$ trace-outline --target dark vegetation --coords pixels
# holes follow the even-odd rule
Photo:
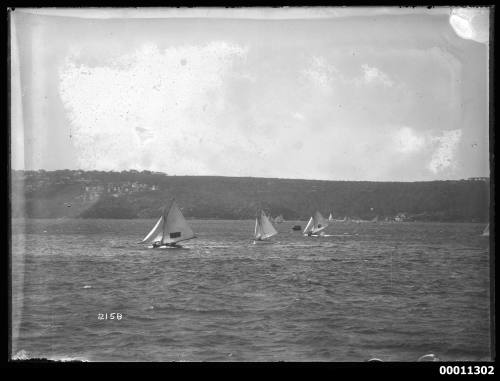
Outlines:
[[[431,221],[484,222],[488,220],[489,210],[489,179],[485,178],[451,181],[405,182],[328,181],[287,179],[202,176],[169,176],[162,173],[146,171],[126,171],[118,172],[61,170],[55,171],[12,171],[12,217],[53,218],[68,217],[91,218],[155,218],[174,196],[187,218],[226,219],[244,219],[253,218],[261,207],[274,216],[281,214],[287,220],[306,219],[317,209],[327,217],[331,211],[335,218],[351,217],[356,219],[393,218],[399,214],[410,220]]]

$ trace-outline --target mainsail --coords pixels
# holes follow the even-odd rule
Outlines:
[[[272,224],[267,217],[263,211],[262,210],[260,215],[256,220],[255,231],[254,233],[255,239],[260,240],[266,239],[271,237],[277,234],[277,232]]]
[[[161,244],[170,244],[190,239],[195,238],[194,233],[187,223],[175,201],[173,201],[167,213],[164,208],[163,214],[159,219],[153,228],[148,234],[140,243],[144,243],[161,242]]]
[[[314,215],[313,218],[314,224],[313,228],[312,233],[315,234],[325,229],[328,225],[328,221],[322,216],[320,212],[317,211]]]
[[[307,234],[309,233],[316,234],[320,232],[325,229],[328,225],[328,221],[317,211],[310,219],[303,232],[303,234]]]
[[[331,212],[328,219],[329,221],[333,221],[333,217]]]
[[[161,242],[163,244],[180,242],[181,241],[190,239],[195,238],[194,232],[192,230],[185,219],[175,201],[173,201],[169,210],[165,218],[165,222],[163,228],[163,236]]]
[[[261,215],[256,219],[255,231],[254,236],[255,234],[255,239],[261,240],[266,239],[277,234],[277,232],[270,221],[263,211],[261,211]]]

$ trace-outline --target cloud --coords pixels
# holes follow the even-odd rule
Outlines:
[[[462,136],[462,130],[460,129],[445,131],[439,136],[429,133],[419,133],[410,127],[405,126],[397,130],[393,135],[393,142],[396,152],[407,155],[414,154],[420,154],[428,152],[432,152],[431,158],[427,165],[427,169],[434,174],[438,174],[448,170],[452,170],[456,168],[456,157],[459,143]]]
[[[367,64],[361,65],[362,75],[359,77],[348,77],[342,73],[332,64],[327,62],[327,61],[324,57],[314,56],[308,68],[302,71],[302,75],[309,79],[311,83],[312,83],[322,90],[328,92],[333,89],[333,84],[336,83],[349,86],[354,85],[358,87],[378,85],[382,85],[384,87],[392,87],[395,83],[388,75],[378,68]]]
[[[456,167],[455,157],[457,152],[458,146],[462,136],[462,130],[458,129],[456,130],[444,131],[441,137],[435,137],[431,140],[438,143],[438,146],[432,157],[428,167],[435,175],[448,169],[452,169]]]
[[[301,120],[301,121],[305,120],[305,116],[302,113],[296,112],[292,114],[292,116],[294,119]]]
[[[328,63],[324,57],[318,56],[313,56],[310,64],[308,68],[302,71],[302,75],[308,79],[316,86],[323,91],[328,92],[332,90],[332,81],[337,78],[339,78],[339,73],[337,69],[332,65]]]
[[[383,73],[380,69],[365,64],[362,65],[363,75],[362,79],[357,79],[355,83],[374,84],[380,84],[386,87],[391,87],[394,83],[387,74]]]
[[[159,170],[173,173],[198,174],[206,169],[202,154],[215,150],[228,143],[228,139],[215,133],[212,127],[216,116],[225,109],[224,85],[227,76],[233,69],[233,64],[246,56],[247,49],[218,40],[202,46],[187,46],[173,47],[160,51],[155,44],[146,45],[131,54],[118,57],[101,66],[91,66],[80,63],[78,57],[69,56],[60,71],[60,81],[59,92],[71,123],[73,139],[80,167],[84,169],[98,168],[111,170],[130,168]]]
[[[426,142],[425,137],[417,135],[417,134],[412,128],[408,127],[403,127],[396,132],[393,138],[394,143],[396,151],[403,153],[411,153],[419,151],[425,146]]]

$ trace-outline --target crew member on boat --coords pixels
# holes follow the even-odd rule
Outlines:
[[[175,242],[170,242],[172,243],[167,243],[163,244],[164,246],[173,247],[181,247],[181,245],[179,245]],[[162,245],[161,241],[157,241],[152,244],[153,248],[157,248],[162,246]]]

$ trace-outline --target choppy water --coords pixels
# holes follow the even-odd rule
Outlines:
[[[292,221],[276,225],[279,234],[270,245],[252,245],[253,221],[189,221],[199,238],[185,243],[186,250],[150,250],[136,244],[154,224],[153,220],[59,220],[14,220],[13,225],[12,248],[13,353],[23,350],[31,357],[78,358],[97,361],[365,361],[374,357],[387,361],[414,361],[424,354],[433,353],[443,360],[490,360],[489,309],[489,238],[480,236],[484,226],[479,224],[406,223],[335,223],[326,230],[332,237],[310,238],[291,230]],[[122,313],[122,320],[98,320],[98,313]]]

